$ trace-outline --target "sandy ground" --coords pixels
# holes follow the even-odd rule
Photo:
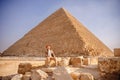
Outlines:
[[[32,59],[26,60],[22,60],[18,59],[20,60],[16,59],[6,59],[2,58],[2,60],[0,57],[0,76],[7,76],[15,74],[17,74],[18,66],[20,63],[31,63],[33,67],[34,66],[40,66],[45,64],[45,61],[41,60]],[[95,66],[89,65],[91,66],[84,66],[80,68],[66,67],[66,69],[70,72],[80,72],[91,73],[96,79],[100,77],[99,74],[97,67]]]
[[[30,58],[24,57],[18,57],[20,58],[16,57],[0,57],[0,76],[6,76],[14,74],[16,74],[18,69],[18,65],[21,63],[31,63],[33,67],[34,66],[40,66],[46,63],[41,59],[40,58],[28,57]]]
[[[0,76],[7,76],[12,74],[16,74],[18,69],[18,65],[21,63],[30,63],[35,66],[39,66],[45,63],[42,61],[0,61]]]

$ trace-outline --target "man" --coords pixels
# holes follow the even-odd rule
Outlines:
[[[52,50],[50,45],[47,45],[46,48],[47,49],[46,56],[47,58],[46,59],[47,63],[45,63],[49,66],[50,61],[53,60],[55,61],[56,67],[57,65],[57,61],[53,50]]]

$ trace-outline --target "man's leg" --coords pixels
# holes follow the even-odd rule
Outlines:
[[[50,63],[50,57],[47,57],[46,60],[47,63],[46,63],[48,67]]]
[[[53,57],[54,62],[55,60],[55,64],[57,67],[57,61],[56,57]]]

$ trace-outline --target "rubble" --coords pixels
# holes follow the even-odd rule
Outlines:
[[[37,70],[32,70],[31,79],[32,80],[43,80],[48,78],[48,74],[43,71],[39,69]]]
[[[101,77],[106,78],[108,80],[119,80],[120,79],[119,75],[120,77],[120,57],[101,57],[103,58],[99,58],[98,61],[98,65]],[[114,79],[111,77],[116,77]]]
[[[15,74],[17,75],[13,76],[11,80],[21,80],[23,75],[21,74]]]

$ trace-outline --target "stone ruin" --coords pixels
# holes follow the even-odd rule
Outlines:
[[[100,80],[120,80],[120,48],[115,48],[114,51],[114,56],[112,57],[99,57],[98,60],[98,67],[101,78]]]
[[[56,67],[65,67],[68,73],[73,80],[120,80],[120,57],[98,57],[100,58],[86,57],[85,58],[82,56],[78,56],[80,57],[67,57],[63,58],[59,57],[57,59],[58,66]],[[54,78],[54,70],[56,69],[55,62],[53,61],[51,61],[49,67],[45,67],[45,64],[41,66],[33,66],[32,64],[28,63],[20,63],[18,67],[18,74],[12,77],[13,79],[10,79],[12,80],[59,80]],[[92,67],[93,68],[89,68],[88,66],[91,65],[95,64],[93,65],[97,64],[96,69],[98,69],[99,75],[99,77],[95,77],[96,72],[95,74],[94,74],[87,72],[81,72],[71,71],[71,67],[74,68],[86,68],[87,66],[87,71],[89,69],[96,70]],[[17,78],[18,79],[16,79],[15,79],[13,78]],[[67,79],[66,79],[64,80],[69,80]],[[18,78],[21,78],[19,79]]]
[[[0,80],[63,80],[61,79],[55,79],[54,76],[54,70],[58,67],[63,67],[67,70],[68,74],[72,79],[73,80],[120,80],[120,57],[89,57],[80,56],[76,57],[57,57],[57,62],[58,66],[56,68],[55,63],[56,62],[52,61],[49,64],[51,65],[48,67],[46,67],[46,62],[44,59],[44,64],[40,66],[35,66],[30,63],[20,63],[18,66],[18,74],[14,75],[13,75],[8,79],[4,77]],[[90,70],[91,68],[92,73],[90,72],[85,71],[85,72],[80,71],[80,73],[78,69],[83,69]],[[100,75],[96,77],[96,74],[97,74]],[[93,71],[96,70],[97,72],[97,73]],[[95,67],[93,67],[91,66],[95,65]],[[72,70],[73,68],[77,70]],[[70,79],[66,79],[64,80],[68,80]],[[95,74],[93,74],[94,72]]]
[[[102,80],[120,80],[120,57],[107,57],[109,58],[104,57],[103,58],[99,58],[98,61],[98,66]]]
[[[50,66],[46,68],[45,65],[37,67],[32,66],[30,63],[20,63],[18,67],[18,74],[13,77],[13,79],[10,80],[14,80],[15,77],[19,78],[18,77],[19,75],[20,80],[58,80],[54,78],[54,72],[55,68],[56,68],[54,60],[53,63],[51,60],[50,65]],[[81,56],[79,57],[72,57],[74,58],[67,57],[63,58],[59,57],[57,59],[58,66],[57,67],[67,67],[71,65],[72,66],[78,68],[82,67],[83,64],[88,65],[89,65],[88,62],[90,62],[85,60],[87,59],[85,59]],[[85,73],[73,72],[68,69],[70,68],[66,68],[68,72],[68,75],[74,80],[94,80],[94,79],[93,75],[89,73]],[[21,75],[22,73],[22,77]],[[60,78],[59,80],[61,80]],[[66,80],[65,78],[64,80]]]

